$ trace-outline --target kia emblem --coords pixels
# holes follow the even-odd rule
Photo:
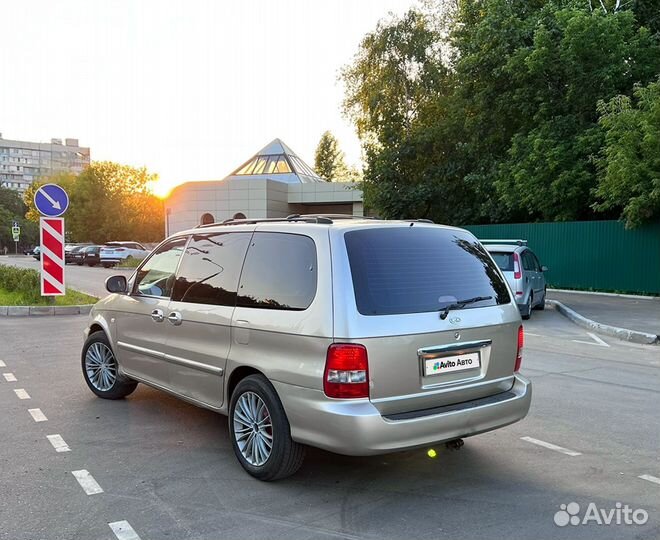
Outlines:
[[[461,318],[459,317],[453,317],[449,319],[449,322],[452,324],[457,324],[461,322]]]
[[[459,338],[461,337],[459,332],[455,332],[454,334],[454,338],[457,340],[461,339]]]

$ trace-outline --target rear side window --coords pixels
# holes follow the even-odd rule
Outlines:
[[[231,306],[235,306],[239,278],[245,255],[252,233],[224,233],[220,234],[194,234],[186,248],[185,253],[178,271],[171,300],[192,303]]]
[[[514,271],[514,262],[513,253],[499,252],[491,252],[490,254],[493,259],[498,267],[503,271]]]
[[[487,253],[477,240],[467,233],[436,227],[421,227],[407,226],[399,228],[367,229],[347,232],[345,238],[358,311],[364,315],[381,315],[415,313],[437,311],[451,304],[481,296],[492,298],[466,305],[464,309],[510,303],[508,289]]]
[[[285,310],[302,310],[307,309],[315,297],[317,285],[317,268],[316,249],[313,240],[306,236],[292,234],[255,232],[245,262],[238,293],[237,305],[243,307]]]

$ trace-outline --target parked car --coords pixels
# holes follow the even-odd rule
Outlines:
[[[278,220],[237,220],[178,233],[159,245],[128,280],[125,275],[110,276],[105,283],[110,295],[96,304],[91,313],[81,357],[84,378],[91,391],[101,398],[118,399],[133,393],[139,381],[229,416],[230,439],[238,461],[249,474],[264,481],[292,475],[302,463],[306,444],[346,455],[373,455],[442,443],[460,446],[462,438],[493,430],[522,419],[530,409],[531,383],[519,373],[522,359],[523,333],[519,311],[501,274],[478,240],[469,231],[417,221],[412,222],[301,216]]]
[[[481,240],[493,259],[504,275],[514,294],[523,319],[529,319],[533,309],[544,310],[547,287],[544,273],[548,270],[546,266],[542,266],[533,251],[528,247],[526,240]]]
[[[29,256],[34,255],[34,249],[36,248],[29,248],[24,250],[23,249],[23,254]]]
[[[135,259],[143,259],[150,253],[142,244],[135,242],[107,242],[102,248],[100,253],[101,263],[104,267],[108,267],[113,266],[131,257]]]
[[[32,251],[32,255],[36,260],[40,260],[40,246],[36,246]]]
[[[86,247],[90,246],[90,244],[81,244],[77,245],[70,250],[65,252],[65,263],[74,263],[80,266],[84,264],[84,251]]]
[[[82,253],[82,264],[86,264],[91,267],[95,266],[101,262],[100,257],[100,252],[102,248],[100,245],[91,245],[83,248]]]

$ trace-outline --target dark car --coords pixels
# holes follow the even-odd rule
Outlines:
[[[74,263],[79,265],[83,265],[84,261],[84,251],[86,247],[89,247],[89,244],[84,244],[75,246],[71,249],[69,251],[65,251],[65,261],[67,264]]]
[[[84,247],[82,251],[83,255],[83,260],[81,264],[86,264],[91,267],[92,267],[100,263],[100,252],[101,246],[95,245]]]
[[[32,255],[36,260],[40,260],[40,246],[36,246],[32,251]]]

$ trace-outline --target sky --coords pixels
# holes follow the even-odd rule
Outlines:
[[[241,0],[235,1],[62,0],[56,1],[0,0],[0,13],[7,15],[2,25],[0,48],[0,128],[3,138],[46,142],[53,138],[78,138],[82,146],[90,146],[93,160],[109,160],[147,168],[161,177],[156,191],[161,194],[174,185],[190,180],[210,180],[223,178],[277,136],[308,162],[313,166],[314,150],[323,131],[330,130],[338,139],[349,164],[360,164],[360,148],[353,125],[340,114],[344,88],[338,80],[340,68],[351,61],[363,36],[390,12],[401,15],[413,4],[413,0]]]

